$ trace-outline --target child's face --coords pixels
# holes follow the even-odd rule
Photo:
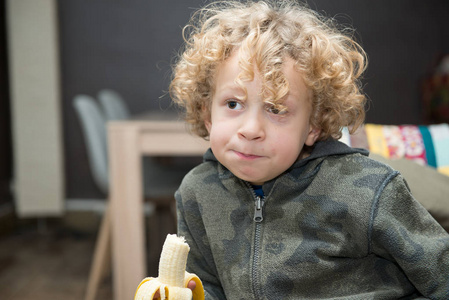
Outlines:
[[[312,109],[309,98],[309,93],[300,73],[294,69],[293,60],[287,57],[283,72],[291,86],[283,104],[287,109],[286,114],[278,114],[265,103],[261,94],[261,81],[257,72],[253,81],[244,83],[247,93],[246,99],[242,96],[246,94],[235,81],[241,70],[238,65],[238,56],[235,51],[234,54],[221,64],[217,71],[215,92],[212,100],[211,111],[211,119],[205,122],[210,135],[210,144],[215,157],[236,176],[253,184],[259,185],[278,176],[290,167],[299,157],[304,144],[310,146],[314,144],[320,131],[310,126],[309,121]]]

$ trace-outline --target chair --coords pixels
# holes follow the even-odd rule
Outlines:
[[[73,104],[79,118],[86,145],[89,163],[91,167],[91,172],[95,183],[100,190],[106,195],[108,195],[109,187],[109,182],[107,148],[107,143],[106,122],[99,106],[93,98],[87,95],[79,95],[74,98]]]
[[[172,196],[176,190],[186,173],[196,165],[198,161],[192,160],[188,160],[183,164],[178,163],[175,168],[159,164],[153,157],[144,157],[143,162],[144,194],[146,198],[160,198],[168,195]],[[106,121],[116,121],[129,119],[131,115],[127,105],[122,96],[117,92],[111,89],[103,89],[99,91],[97,96]]]
[[[88,157],[92,175],[95,183],[98,187],[105,195],[109,195],[109,175],[107,145],[107,133],[106,126],[108,120],[114,120],[125,117],[127,110],[125,105],[119,103],[120,99],[116,97],[103,97],[104,113],[93,97],[86,95],[77,95],[72,102],[81,124],[85,140]],[[174,202],[166,200],[172,198],[183,177],[192,166],[185,166],[188,168],[174,169],[170,169],[155,163],[151,160],[147,160],[143,170],[144,184],[145,189],[144,192],[145,199],[149,201],[149,210],[150,214],[157,210],[166,210]],[[111,227],[110,210],[108,205],[100,227],[89,277],[86,295],[86,300],[90,300],[95,298],[98,286],[108,268],[110,260]]]
[[[124,101],[121,95],[115,91],[110,89],[104,89],[100,90],[97,96],[105,114],[107,120],[125,120],[130,117],[130,113],[127,106]]]

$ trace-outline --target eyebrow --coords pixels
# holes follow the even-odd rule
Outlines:
[[[225,94],[230,93],[232,93],[234,97],[247,97],[245,89],[238,85],[238,84],[234,82],[231,84],[227,84],[223,85],[218,88],[216,87],[215,91],[215,95],[225,93]],[[241,96],[237,94],[242,94]]]

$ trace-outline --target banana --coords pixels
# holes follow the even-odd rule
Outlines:
[[[155,293],[159,290],[161,300],[167,299],[178,300],[205,300],[204,289],[202,283],[198,276],[185,271],[187,258],[190,247],[185,241],[183,237],[179,237],[175,234],[168,234],[164,243],[159,263],[159,273],[157,278],[149,277],[143,279],[137,288],[134,298],[134,300],[152,300]],[[196,287],[193,292],[187,286],[191,280],[195,281]]]

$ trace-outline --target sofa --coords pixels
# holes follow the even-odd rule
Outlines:
[[[389,165],[400,172],[407,182],[414,196],[449,233],[449,124],[440,124],[424,126],[408,125],[383,125],[366,123],[351,136],[347,127],[343,131],[341,141],[352,147],[368,149],[370,153],[370,157]]]

